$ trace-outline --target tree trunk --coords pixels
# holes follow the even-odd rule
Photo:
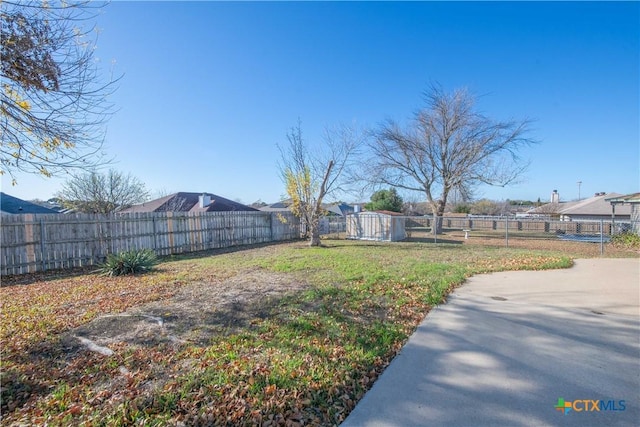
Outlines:
[[[320,217],[322,213],[322,201],[327,191],[327,183],[334,165],[334,161],[330,160],[320,187],[319,194],[312,211],[309,223],[310,228],[309,233],[310,237],[309,246],[321,246],[320,231]]]
[[[310,233],[309,247],[310,246],[311,247],[317,246],[321,246],[320,231],[319,227],[317,225],[313,227]]]
[[[441,199],[432,204],[433,221],[432,234],[437,235],[443,233],[443,219],[445,204]]]
[[[310,219],[308,225],[308,231],[307,229],[309,240],[309,246],[313,247],[314,246],[321,246],[320,231],[320,209],[317,204],[313,211]]]
[[[432,234],[437,235],[442,234],[443,230],[443,219],[441,215],[437,215],[435,213],[433,219]]]

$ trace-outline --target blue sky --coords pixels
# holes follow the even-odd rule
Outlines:
[[[640,3],[476,2],[339,2],[220,3],[216,2],[114,2],[107,6],[97,20],[100,33],[96,54],[106,73],[124,74],[111,100],[119,111],[107,122],[106,151],[116,158],[115,168],[140,178],[151,192],[208,191],[249,204],[259,199],[274,203],[285,193],[277,171],[278,145],[286,142],[286,133],[300,118],[304,135],[311,145],[320,144],[323,127],[354,122],[363,127],[375,126],[388,117],[404,121],[422,105],[422,92],[435,81],[448,90],[465,86],[478,96],[478,109],[494,119],[534,119],[531,136],[540,142],[521,153],[532,162],[521,184],[504,188],[480,187],[476,196],[498,200],[511,199],[547,200],[555,188],[565,201],[577,198],[579,180],[582,198],[599,191],[626,193],[640,191]],[[19,174],[17,187],[3,176],[2,191],[24,199],[47,199],[59,190],[63,181]],[[418,192],[410,198],[423,200]]]

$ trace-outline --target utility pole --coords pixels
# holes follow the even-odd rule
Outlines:
[[[577,183],[578,187],[578,201],[582,200],[581,199],[581,187],[582,181],[578,181]]]

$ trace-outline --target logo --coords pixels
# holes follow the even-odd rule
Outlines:
[[[555,407],[556,410],[564,412],[564,414],[566,414],[573,409],[572,408],[571,402],[565,402],[564,398],[559,398],[556,406]]]
[[[625,400],[603,400],[581,399],[566,402],[564,398],[558,398],[557,404],[553,407],[558,411],[563,412],[565,415],[572,411],[579,412],[593,412],[616,411],[624,411],[626,408]]]

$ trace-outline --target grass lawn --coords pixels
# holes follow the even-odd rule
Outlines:
[[[471,275],[499,270],[569,268],[572,257],[586,255],[559,249],[539,251],[522,248],[495,248],[462,244],[439,244],[408,242],[390,244],[327,240],[324,248],[309,248],[301,242],[258,247],[234,252],[219,252],[164,260],[153,273],[138,276],[109,278],[88,274],[46,274],[4,279],[0,294],[1,314],[0,346],[3,425],[273,425],[339,425],[381,373],[431,307],[445,300],[447,294]]]

